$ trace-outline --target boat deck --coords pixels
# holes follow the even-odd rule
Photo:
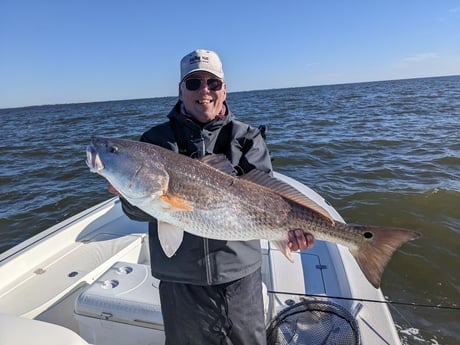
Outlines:
[[[146,224],[132,222],[121,214],[114,203],[110,202],[99,207],[90,217],[84,220],[85,224],[81,224],[82,214],[55,228],[51,228],[47,233],[42,233],[28,240],[21,248],[16,248],[15,254],[8,251],[1,255],[0,275],[2,280],[0,292],[0,310],[4,313],[31,318],[46,319],[53,310],[91,283],[116,262],[122,260],[136,263],[148,260],[148,248],[144,244],[146,237]],[[74,328],[75,322],[67,324],[61,314],[55,321],[67,327]],[[103,225],[97,223],[101,213],[106,214],[111,221]],[[15,257],[14,262],[9,259]]]
[[[122,213],[119,201],[111,199],[71,218],[35,236],[16,247],[0,255],[0,275],[2,279],[0,286],[0,312],[61,325],[79,334],[79,326],[74,314],[75,302],[79,294],[118,261],[145,264],[149,264],[147,224],[131,221]],[[400,344],[388,309],[385,304],[356,301],[352,297],[358,296],[362,299],[383,300],[382,291],[372,288],[361,273],[357,265],[346,248],[327,242],[317,241],[314,248],[302,253],[294,253],[294,264],[289,263],[279,251],[272,249],[267,241],[262,241],[263,267],[263,279],[269,292],[266,303],[267,322],[282,309],[302,299],[303,295],[326,296],[334,296],[349,297],[349,300],[327,298],[343,306],[354,314],[361,330],[364,345]]]

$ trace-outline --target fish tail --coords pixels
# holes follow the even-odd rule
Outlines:
[[[411,230],[398,228],[386,228],[375,226],[362,226],[358,225],[352,227],[363,235],[363,239],[356,249],[349,250],[355,258],[362,271],[370,283],[377,289],[380,285],[381,279],[384,269],[395,251],[402,245],[408,241],[416,239],[420,237],[420,233]]]

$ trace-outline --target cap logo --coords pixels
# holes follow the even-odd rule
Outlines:
[[[209,63],[209,57],[203,56],[194,56],[190,58],[189,63],[192,64],[203,62]]]

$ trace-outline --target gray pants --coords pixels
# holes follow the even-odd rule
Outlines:
[[[160,286],[160,294],[167,345],[266,345],[266,340],[263,307],[261,274],[260,269],[255,272],[238,280],[225,284],[209,286],[202,286],[167,282],[161,281]]]

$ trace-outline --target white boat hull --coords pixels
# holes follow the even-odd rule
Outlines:
[[[148,238],[147,223],[130,221],[123,213],[119,201],[114,197],[42,232],[0,255],[0,345],[30,343],[47,345],[62,344],[87,344],[104,345],[104,339],[110,339],[111,345],[126,344],[126,340],[119,336],[108,338],[112,328],[112,334],[125,334],[132,344],[143,344],[133,340],[134,335],[144,338],[148,336],[148,344],[164,344],[160,321],[144,320],[147,316],[142,313],[136,316],[138,320],[125,320],[102,308],[99,317],[94,311],[94,304],[82,302],[82,298],[97,285],[105,282],[116,267],[120,264],[141,270],[149,266]],[[366,302],[361,300],[384,301],[381,290],[373,288],[366,280],[349,251],[344,247],[329,242],[317,241],[313,249],[294,254],[294,264],[289,263],[280,252],[272,248],[268,242],[262,240],[263,270],[263,281],[268,292],[266,296],[266,318],[268,324],[274,316],[288,306],[304,298],[314,300],[326,300],[341,305],[356,319],[361,336],[361,343],[365,345],[401,344],[389,310],[385,303]],[[277,178],[285,180],[322,205],[338,220],[342,220],[339,214],[317,194],[295,180],[276,173]],[[136,304],[144,299],[159,311],[160,307],[153,285],[150,290],[133,294]],[[120,311],[134,310],[128,299],[122,303],[119,298],[112,296],[114,300],[105,302],[110,308],[112,302]],[[43,339],[36,335],[43,329]],[[93,308],[93,312],[84,311],[86,307]],[[65,338],[68,333],[68,342],[61,342]],[[144,287],[139,283],[138,287],[141,291]],[[45,337],[55,333],[56,337]]]

